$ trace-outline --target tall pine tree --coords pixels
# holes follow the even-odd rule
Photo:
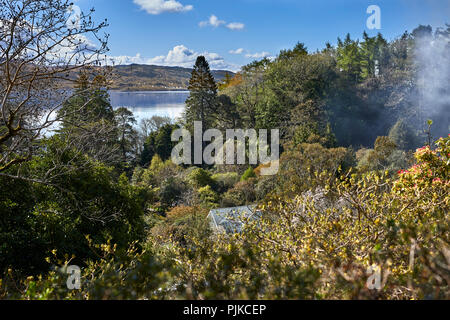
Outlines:
[[[190,95],[186,102],[186,106],[185,119],[187,128],[193,131],[193,127],[194,121],[201,121],[203,124],[203,130],[206,130],[212,126],[214,119],[214,114],[216,113],[217,97],[217,86],[214,78],[210,70],[209,65],[204,56],[199,56],[196,61],[189,83],[188,90],[190,91]]]

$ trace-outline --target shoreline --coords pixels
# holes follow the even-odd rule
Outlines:
[[[114,88],[116,89],[108,89],[109,92],[117,92],[138,93],[143,92],[141,93],[148,92],[156,93],[159,92],[161,93],[166,92],[189,92],[189,90],[187,89],[145,89],[129,90],[131,89],[124,90],[118,89]]]

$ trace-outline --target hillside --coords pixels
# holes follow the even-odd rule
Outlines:
[[[189,68],[160,66],[152,65],[141,65],[134,64],[130,65],[121,65],[113,67],[113,79],[111,87],[112,90],[129,91],[145,91],[168,90],[186,90],[188,85],[192,70]],[[211,71],[217,82],[223,79],[227,73],[234,75],[232,72],[223,70]]]

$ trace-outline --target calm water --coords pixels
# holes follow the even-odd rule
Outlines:
[[[155,92],[149,91],[147,92],[110,92],[111,103],[114,109],[124,107],[133,112],[135,117],[138,122],[142,119],[146,118],[150,118],[155,115],[162,116],[167,116],[173,119],[179,118],[185,110],[185,102],[189,95],[189,91],[159,91]]]

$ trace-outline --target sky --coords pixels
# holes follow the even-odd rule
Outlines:
[[[74,0],[75,5],[85,12],[95,7],[94,19],[99,22],[107,18],[109,25],[105,30],[109,35],[110,60],[117,64],[125,64],[136,63],[175,66],[192,67],[198,54],[205,55],[212,69],[220,69],[238,71],[240,67],[257,59],[276,56],[280,50],[294,47],[297,42],[304,42],[310,52],[322,49],[326,43],[336,44],[338,37],[344,38],[348,32],[354,38],[360,38],[365,30],[370,35],[376,35],[379,31],[389,40],[399,37],[406,31],[411,31],[420,24],[441,27],[450,22],[450,0],[203,0]],[[380,29],[369,29],[366,22],[374,12],[367,13],[367,8],[373,4],[380,8]]]

